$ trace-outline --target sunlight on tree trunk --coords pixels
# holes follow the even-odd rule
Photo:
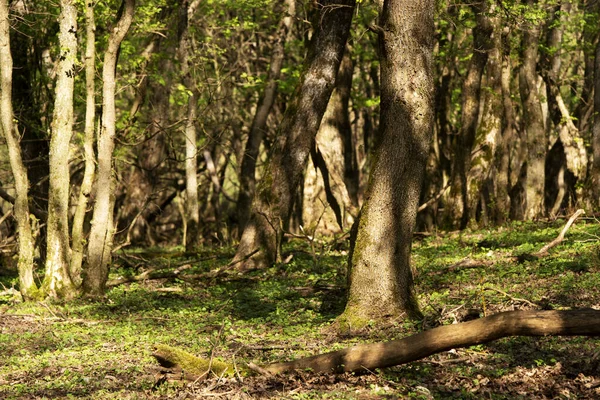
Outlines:
[[[523,105],[523,131],[526,136],[527,144],[527,157],[525,161],[526,179],[526,201],[525,218],[531,220],[542,217],[544,213],[544,192],[545,160],[547,148],[547,139],[543,123],[543,116],[538,88],[538,75],[536,70],[540,32],[538,21],[529,21],[524,26],[522,44],[522,63],[519,75],[521,98]],[[529,7],[534,7],[536,0],[528,0],[524,3]]]
[[[73,107],[75,76],[77,72],[77,8],[73,0],[61,0],[61,12],[59,19],[60,30],[59,35],[60,57],[57,70],[56,92],[51,135],[49,161],[50,168],[47,231],[47,252],[45,276],[41,289],[44,295],[56,298],[70,298],[75,296],[76,290],[70,274],[70,250],[68,219],[70,187],[69,154],[70,139],[73,133],[74,112]]]
[[[135,0],[124,0],[124,6],[122,15],[110,33],[105,55],[102,75],[103,79],[103,104],[101,129],[98,142],[98,176],[96,185],[97,189],[88,249],[88,256],[87,265],[84,272],[83,289],[86,294],[94,296],[104,295],[108,275],[114,234],[113,219],[114,197],[114,186],[112,162],[116,129],[115,93],[116,87],[115,77],[118,52],[121,43],[127,33],[132,22],[135,4]]]
[[[81,273],[83,256],[85,241],[83,228],[89,199],[91,194],[95,170],[94,148],[95,138],[95,87],[95,32],[94,3],[90,2],[86,2],[85,8],[86,26],[86,42],[85,65],[86,87],[86,107],[84,137],[83,145],[85,165],[84,174],[73,220],[72,233],[72,252],[70,268],[70,276],[74,284],[79,287],[81,284]]]
[[[337,321],[340,330],[362,329],[370,320],[380,320],[404,317],[417,318],[421,316],[413,288],[413,276],[410,263],[411,244],[424,172],[432,139],[434,90],[433,79],[434,1],[400,0],[386,1],[381,17],[380,46],[381,52],[381,106],[380,131],[370,177],[370,182],[358,222],[356,238],[350,257],[349,280],[349,293],[346,308]]]
[[[22,295],[25,299],[32,299],[37,297],[37,287],[33,278],[34,241],[30,221],[28,201],[28,183],[27,171],[23,163],[19,141],[19,136],[13,123],[12,92],[12,83],[13,63],[10,46],[10,29],[8,0],[0,0],[0,107],[2,111],[0,117],[0,127],[7,144],[10,164],[15,183],[15,202],[13,210],[17,222],[18,236],[18,256],[19,288]]]

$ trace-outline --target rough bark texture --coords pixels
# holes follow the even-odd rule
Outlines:
[[[95,129],[94,125],[95,119],[95,30],[94,3],[87,1],[85,5],[86,33],[85,67],[86,85],[86,109],[83,147],[85,164],[84,176],[81,185],[72,226],[72,253],[70,265],[70,275],[73,282],[76,286],[81,286],[81,272],[85,240],[83,227],[93,183],[95,171],[94,145],[95,141]]]
[[[540,30],[538,22],[530,22],[524,25],[522,44],[523,51],[521,68],[519,74],[519,80],[521,96],[523,107],[523,130],[527,140],[527,158],[525,162],[526,180],[526,200],[527,204],[524,217],[529,220],[544,216],[544,191],[545,161],[547,146],[547,139],[543,123],[543,117],[538,88],[538,75],[536,71]],[[528,0],[524,2],[528,7],[534,7],[536,0]]]
[[[282,19],[277,40],[274,46],[264,92],[259,100],[249,133],[242,159],[240,175],[240,186],[237,209],[239,232],[243,231],[250,216],[253,197],[255,193],[256,181],[255,172],[260,146],[264,136],[267,120],[276,97],[279,78],[283,64],[285,43],[292,39],[292,29],[295,13],[295,0],[285,0],[286,14]]]
[[[257,249],[261,250],[256,255],[239,265],[241,269],[255,267],[264,267],[275,262],[284,226],[290,215],[294,197],[301,181],[308,156],[335,84],[335,80],[343,55],[355,5],[355,0],[329,0],[318,3],[320,12],[315,22],[315,29],[305,64],[302,80],[286,113],[280,127],[277,141],[273,147],[270,161],[266,168],[265,175],[257,190],[254,200],[251,216],[243,232],[234,261],[242,258]]]
[[[376,368],[383,368],[411,362],[443,351],[485,343],[505,337],[516,336],[600,336],[600,310],[587,310],[559,311],[517,311],[505,312],[463,323],[438,327],[403,339],[382,343],[364,344],[341,350],[284,363],[271,364],[263,367],[267,372],[278,373],[303,369],[310,369],[315,372],[337,372],[372,371]]]
[[[360,328],[370,320],[401,316],[406,313],[411,317],[417,317],[421,314],[413,292],[413,277],[410,264],[410,252],[424,170],[432,137],[434,89],[433,81],[434,1],[400,0],[387,0],[381,18],[380,46],[381,62],[381,102],[380,133],[376,146],[369,184],[358,223],[356,240],[351,256],[351,266],[349,274],[349,296],[345,311],[338,319],[341,329],[351,329]]]
[[[74,92],[74,82],[77,69],[77,8],[74,0],[61,0],[61,12],[59,18],[59,37],[60,55],[57,72],[56,92],[51,132],[49,162],[50,167],[47,230],[47,253],[45,275],[41,288],[44,295],[55,298],[69,298],[75,295],[75,286],[71,279],[70,273],[70,251],[68,219],[70,182],[69,163],[69,150],[70,140],[73,132],[74,112],[73,106]]]
[[[473,31],[473,51],[462,89],[462,106],[461,123],[462,129],[457,139],[454,154],[454,160],[451,178],[451,188],[444,212],[445,216],[445,222],[450,226],[465,228],[470,214],[468,199],[469,191],[467,175],[471,165],[471,153],[475,143],[480,106],[481,92],[481,82],[484,70],[492,44],[491,36],[493,29],[488,13],[489,12],[487,0],[471,5],[476,17],[476,25]]]
[[[115,78],[118,50],[132,22],[135,4],[135,0],[124,0],[124,5],[121,17],[113,28],[109,36],[103,67],[103,109],[101,130],[98,142],[98,166],[97,189],[88,249],[88,258],[82,287],[86,294],[97,296],[104,294],[111,258],[112,245],[114,232],[113,228],[114,186],[112,171],[113,150],[114,150],[116,112],[115,107],[115,95],[116,85]]]
[[[13,211],[18,226],[18,255],[19,289],[25,299],[30,299],[35,297],[37,293],[37,288],[33,278],[34,241],[29,217],[28,194],[29,183],[26,169],[23,163],[19,141],[19,137],[15,129],[13,121],[12,94],[12,77],[13,63],[10,46],[10,30],[8,0],[0,0],[0,107],[2,111],[0,115],[0,127],[7,144],[10,164],[15,183],[15,199]]]

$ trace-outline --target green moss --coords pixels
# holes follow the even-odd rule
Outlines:
[[[203,375],[210,371],[218,376],[233,376],[235,369],[234,365],[213,358],[208,360],[193,355],[183,350],[163,344],[159,344],[155,346],[154,356],[163,366],[172,367],[178,367],[185,371],[195,375]]]

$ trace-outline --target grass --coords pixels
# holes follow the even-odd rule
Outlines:
[[[406,365],[363,374],[332,376],[300,372],[276,378],[250,377],[241,382],[234,378],[214,378],[194,383],[171,381],[156,385],[160,372],[150,353],[157,342],[179,347],[197,355],[258,364],[291,359],[349,346],[355,343],[399,338],[436,325],[456,322],[467,309],[483,315],[514,309],[591,307],[600,308],[600,225],[593,221],[579,221],[570,230],[565,241],[551,250],[548,257],[519,262],[515,256],[535,251],[558,235],[564,220],[548,224],[517,224],[497,229],[431,236],[414,243],[413,258],[420,304],[426,318],[418,323],[392,320],[386,327],[372,325],[360,336],[339,338],[326,329],[343,309],[347,249],[328,250],[326,246],[314,254],[304,242],[290,242],[283,250],[294,255],[290,263],[242,275],[228,274],[217,279],[187,280],[185,274],[201,274],[227,264],[233,249],[200,249],[196,254],[185,254],[177,249],[136,249],[117,259],[110,278],[135,275],[150,267],[174,268],[189,264],[179,278],[122,284],[111,289],[103,301],[79,300],[67,303],[18,303],[9,294],[0,298],[0,398],[66,398],[118,399],[222,397],[226,398],[361,399],[379,398],[462,399],[600,398],[600,355],[597,338],[509,338],[465,349],[457,349]],[[8,288],[16,284],[15,271],[0,271],[0,282]],[[482,262],[480,267],[448,269],[467,257]]]

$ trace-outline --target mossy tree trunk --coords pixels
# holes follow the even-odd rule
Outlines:
[[[74,297],[76,293],[76,288],[70,276],[70,242],[68,220],[70,188],[69,151],[70,140],[73,133],[74,111],[73,107],[74,93],[74,82],[77,71],[77,8],[74,0],[62,0],[60,4],[61,10],[59,18],[59,37],[60,55],[57,71],[56,92],[51,132],[49,162],[50,167],[47,230],[47,253],[45,275],[41,288],[44,295],[55,298],[67,298]]]
[[[522,130],[526,136],[527,158],[523,167],[526,178],[525,190],[526,204],[524,218],[530,220],[538,218],[545,214],[544,209],[545,162],[547,147],[547,139],[543,121],[543,116],[538,87],[538,75],[536,70],[537,64],[540,30],[538,21],[527,21],[523,26],[522,49],[522,62],[519,73],[519,82],[523,113]],[[523,3],[530,9],[536,7],[538,0],[527,0]]]
[[[424,171],[432,139],[434,88],[433,81],[434,1],[400,0],[390,0],[385,2],[381,18],[380,44],[381,64],[381,104],[380,131],[373,161],[369,184],[358,222],[355,243],[350,257],[351,267],[349,273],[349,295],[345,311],[338,319],[341,329],[354,329],[363,327],[368,321],[400,316],[419,317],[420,312],[413,290],[413,276],[410,264],[410,251]]]
[[[111,30],[105,55],[102,75],[103,79],[103,110],[101,128],[98,141],[98,166],[97,189],[88,248],[88,260],[84,271],[83,290],[87,295],[99,296],[104,294],[109,270],[114,232],[113,223],[114,193],[114,186],[112,162],[116,129],[115,125],[116,121],[115,98],[116,83],[115,76],[119,48],[121,43],[128,31],[133,19],[135,0],[124,0],[121,15],[118,21]]]
[[[293,201],[301,181],[308,157],[335,84],[336,78],[346,45],[356,0],[327,0],[316,4],[320,11],[314,22],[315,31],[310,44],[301,82],[297,89],[280,126],[277,141],[272,147],[271,156],[262,181],[257,188],[250,218],[244,229],[234,260],[247,259],[237,265],[240,269],[269,266],[276,261],[284,226],[289,218],[292,208]],[[251,258],[246,257],[255,252]]]
[[[10,164],[15,183],[15,201],[13,211],[17,223],[18,233],[18,255],[19,289],[25,299],[31,299],[37,297],[37,288],[33,278],[34,241],[30,221],[28,199],[28,191],[29,183],[26,169],[24,165],[19,142],[19,135],[15,128],[13,120],[12,93],[12,85],[13,63],[10,45],[10,29],[8,0],[0,0],[0,107],[2,111],[0,115],[0,128],[7,144]]]

